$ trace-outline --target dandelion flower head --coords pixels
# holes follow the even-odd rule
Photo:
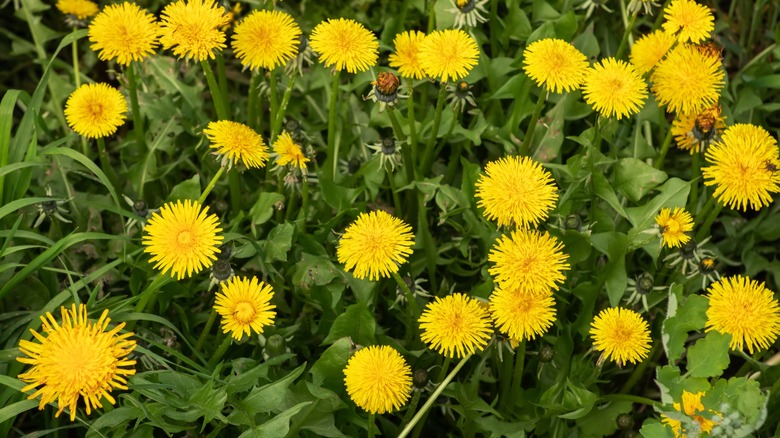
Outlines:
[[[558,289],[558,285],[566,279],[563,272],[569,270],[568,255],[562,252],[563,246],[556,238],[548,234],[533,230],[519,229],[512,232],[509,236],[505,235],[501,236],[491,250],[487,258],[493,264],[489,271],[501,288],[509,290],[524,289],[533,293],[548,293]]]
[[[714,105],[698,113],[690,114],[678,114],[672,125],[671,131],[675,138],[676,144],[679,149],[686,150],[692,154],[700,152],[715,139],[719,138],[726,126],[725,116],[722,115],[722,110],[720,105]]]
[[[271,286],[253,277],[251,279],[235,276],[230,279],[221,283],[221,291],[217,293],[214,308],[221,317],[221,324],[223,333],[230,333],[234,339],[239,340],[245,335],[249,336],[253,333],[262,334],[265,328],[273,323],[276,314],[274,310],[276,306],[269,303],[273,296],[273,290]]]
[[[680,42],[689,42],[697,43],[708,38],[710,34],[714,29],[714,18],[711,12],[707,7],[692,0],[672,0],[670,4],[664,9],[664,17],[666,21],[663,24],[664,31],[671,34],[676,34]]]
[[[422,331],[421,338],[434,350],[450,358],[460,358],[481,350],[486,346],[492,335],[492,328],[487,312],[479,302],[461,293],[454,293],[443,298],[437,297],[434,302],[428,304],[419,319]]]
[[[55,5],[57,9],[64,14],[74,16],[80,20],[84,20],[95,15],[99,12],[99,8],[97,4],[88,0],[58,0]]]
[[[108,309],[104,310],[97,322],[89,322],[86,306],[73,304],[70,309],[60,307],[62,319],[59,324],[49,311],[41,318],[44,335],[31,329],[36,341],[20,340],[19,349],[26,357],[17,357],[18,361],[32,366],[28,371],[19,375],[19,379],[28,384],[21,391],[36,390],[28,399],[40,398],[39,409],[43,409],[46,404],[56,402],[59,406],[55,416],[59,416],[65,408],[69,408],[71,421],[75,421],[79,397],[83,398],[88,416],[93,409],[102,407],[102,398],[113,405],[116,400],[109,394],[114,388],[127,390],[127,376],[135,374],[135,360],[128,360],[127,356],[136,348],[136,341],[132,339],[133,333],[118,333],[125,327],[124,322],[109,329]]]
[[[289,14],[281,11],[255,10],[241,21],[234,29],[232,47],[236,56],[244,66],[254,69],[263,68],[271,70],[280,65],[284,65],[297,55],[300,42],[301,30],[297,24]]]
[[[223,121],[210,122],[203,132],[211,143],[210,148],[216,149],[216,153],[224,157],[222,165],[229,165],[239,160],[248,168],[262,168],[269,157],[268,149],[260,135],[248,126],[233,121],[221,120]]]
[[[534,42],[527,46],[523,54],[524,72],[542,88],[557,93],[568,92],[578,89],[584,80],[589,66],[585,55],[569,43],[559,39],[546,38]]]
[[[629,63],[611,58],[606,58],[596,63],[587,72],[582,88],[584,100],[604,117],[610,117],[615,116],[618,120],[639,112],[647,96],[647,85],[642,77]]]
[[[300,146],[295,143],[290,135],[287,131],[283,131],[277,138],[273,146],[274,151],[277,155],[276,163],[280,166],[290,165],[299,167],[302,170],[306,168],[306,164],[309,160],[304,154]]]
[[[630,57],[630,61],[638,72],[642,74],[646,73],[653,69],[672,47],[677,40],[674,36],[661,30],[657,30],[649,34],[644,35],[635,42],[631,49]]]
[[[690,241],[691,237],[687,234],[693,230],[693,220],[690,213],[681,208],[675,208],[673,211],[669,208],[663,208],[656,217],[655,220],[661,230],[661,233],[663,245],[669,248],[677,248]]]
[[[715,330],[724,334],[731,334],[730,348],[734,350],[743,350],[746,346],[751,356],[754,351],[765,349],[772,345],[777,339],[780,332],[780,308],[773,292],[766,288],[764,284],[746,277],[738,275],[723,278],[711,285],[708,290],[709,307],[707,311],[706,331]]]
[[[155,263],[155,268],[161,269],[163,274],[169,271],[180,280],[211,266],[216,258],[216,254],[220,252],[219,246],[224,238],[216,233],[222,232],[217,216],[213,214],[208,215],[208,207],[201,208],[200,204],[196,201],[185,200],[167,203],[161,207],[159,211],[154,213],[145,226],[142,242],[145,247],[145,252],[152,255],[150,262]]]
[[[167,5],[161,13],[162,33],[160,41],[165,49],[172,48],[175,56],[187,60],[191,58],[200,61],[215,58],[215,53],[224,49],[226,37],[221,28],[229,23],[230,18],[226,14],[225,8],[219,5],[212,0],[178,0]]]
[[[384,277],[389,277],[399,269],[399,265],[405,263],[407,256],[411,254],[414,236],[411,232],[411,227],[399,218],[394,217],[383,211],[374,211],[369,213],[361,213],[355,221],[347,227],[338,244],[337,255],[339,263],[343,263],[345,270],[352,271],[355,277],[361,279],[368,277],[372,281]]]
[[[363,25],[351,19],[337,18],[339,19],[329,19],[320,23],[313,29],[310,40],[310,46],[319,55],[319,59],[327,68],[332,66],[339,71],[345,70],[350,73],[365,72],[376,64],[378,56],[378,42],[374,34]]]
[[[412,388],[411,369],[404,359],[396,350],[389,346],[369,346],[356,351],[349,360],[344,370],[346,391],[355,404],[369,413],[380,414],[391,412],[398,409],[404,405],[408,399]]]
[[[703,392],[692,393],[687,391],[683,391],[682,398],[682,404],[675,402],[672,407],[677,411],[683,413],[687,416],[692,418],[695,423],[698,423],[701,432],[709,434],[716,423],[698,414],[704,412],[705,408],[701,402],[701,398],[706,394]],[[662,423],[671,427],[673,431],[675,438],[683,438],[687,437],[689,432],[682,427],[681,421],[670,418],[662,414],[661,417]],[[711,409],[710,412],[715,413]]]
[[[407,78],[422,79],[426,76],[420,62],[420,47],[422,42],[425,38],[425,33],[413,30],[400,33],[396,35],[393,42],[395,50],[395,53],[389,55],[389,65],[397,69],[401,76]]]
[[[68,124],[77,134],[90,138],[101,138],[114,134],[119,126],[125,123],[127,108],[127,103],[123,95],[116,89],[104,83],[90,83],[79,86],[68,98],[64,112]]]
[[[513,290],[497,287],[490,298],[490,308],[493,321],[500,332],[515,340],[532,340],[537,336],[541,336],[549,330],[555,320],[556,312],[554,299],[552,293],[535,293],[522,288]]]
[[[499,226],[509,226],[515,224],[522,227],[535,226],[546,219],[558,199],[557,188],[551,174],[536,161],[529,157],[520,157],[511,156],[487,163],[484,174],[480,176],[476,184],[477,206],[484,209],[484,215],[490,220],[496,220]]]
[[[724,83],[724,74],[719,60],[703,53],[693,46],[682,43],[670,51],[666,58],[660,61],[656,67],[651,77],[653,91],[659,103],[667,106],[667,110],[685,114],[697,113],[717,103]]]
[[[99,59],[106,61],[115,59],[118,64],[127,66],[134,61],[140,61],[152,55],[159,44],[160,27],[153,15],[133,2],[122,2],[124,3],[107,5],[91,22],[88,33],[91,44],[91,49],[97,52]]]
[[[478,64],[479,51],[476,41],[465,31],[458,29],[446,29],[448,30],[435,31],[425,37],[420,46],[419,59],[424,72],[430,77],[445,82],[453,80],[459,80],[467,76],[473,67]]]
[[[608,359],[615,361],[621,366],[627,362],[636,363],[640,362],[647,357],[651,341],[647,322],[635,311],[622,308],[608,308],[601,311],[595,318],[591,325],[590,333],[594,340],[594,347],[603,354],[598,362]]]

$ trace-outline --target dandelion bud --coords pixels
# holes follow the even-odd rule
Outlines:
[[[211,276],[215,279],[220,282],[225,281],[231,278],[234,273],[232,268],[229,262],[224,259],[218,258],[212,266],[211,271]]]
[[[622,414],[618,416],[617,420],[616,420],[619,427],[619,428],[624,429],[633,429],[635,422],[633,418],[630,414]]]
[[[421,389],[428,385],[429,379],[429,374],[427,370],[422,368],[414,371],[413,376],[413,383],[416,388]]]
[[[644,273],[637,279],[636,288],[637,292],[643,295],[647,294],[653,289],[654,285],[654,280],[653,276],[648,273]]]
[[[574,230],[578,232],[581,230],[582,222],[580,216],[575,214],[571,214],[573,215],[569,215],[565,218],[564,225],[565,229],[570,230]]]
[[[277,334],[274,334],[267,339],[265,347],[267,354],[271,357],[275,357],[285,353],[287,348],[286,341],[283,337]]]
[[[540,349],[538,357],[541,363],[548,363],[552,361],[554,357],[555,352],[553,348],[547,344],[543,344]]]

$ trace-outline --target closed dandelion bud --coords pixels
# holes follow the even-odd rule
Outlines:
[[[56,201],[54,200],[47,200],[49,201],[44,201],[40,204],[42,211],[46,214],[53,214],[57,209],[58,205]]]
[[[229,279],[233,276],[233,272],[232,268],[230,264],[227,260],[223,259],[217,259],[214,263],[211,269],[211,273],[213,278],[221,282]]]
[[[218,200],[214,203],[214,207],[217,212],[223,213],[227,211],[229,207],[228,203],[222,200]]]
[[[548,363],[552,361],[554,357],[555,351],[551,346],[545,344],[540,347],[538,358],[541,363]]]
[[[357,158],[353,158],[349,160],[348,165],[348,170],[350,174],[354,174],[360,170],[361,166],[361,161]]]
[[[382,139],[381,148],[382,153],[386,155],[391,155],[395,153],[396,151],[396,147],[394,138],[390,137],[389,137]]]
[[[142,200],[138,200],[133,203],[132,207],[133,213],[137,215],[142,217],[146,217],[148,214],[148,205]]]
[[[619,427],[619,428],[624,429],[633,429],[635,422],[633,418],[634,417],[629,414],[622,414],[618,416],[617,420],[616,420]]]
[[[694,258],[697,248],[696,243],[692,240],[690,240],[680,248],[680,255],[685,259],[690,259]]]
[[[427,370],[422,368],[414,371],[412,378],[414,386],[419,389],[426,387],[429,382],[429,374]]]
[[[654,280],[653,276],[648,273],[643,273],[637,280],[636,284],[636,288],[637,292],[643,295],[647,294],[653,289],[654,285]]]
[[[280,200],[279,200],[274,203],[274,209],[278,211],[280,211],[284,210],[285,206],[285,205],[284,201]]]
[[[232,254],[232,245],[226,243],[220,246],[219,249],[220,252],[216,255],[219,260],[228,260],[231,258]]]
[[[575,214],[571,214],[573,215],[568,215],[565,219],[564,225],[565,229],[570,230],[574,230],[578,232],[581,230],[582,222],[580,216]]]
[[[382,72],[377,75],[377,80],[373,82],[375,88],[377,99],[386,103],[394,102],[397,97],[397,91],[400,84],[400,80],[395,74],[387,72]]]
[[[265,347],[267,354],[271,357],[275,357],[285,353],[287,348],[286,341],[283,337],[277,334],[274,334],[267,339]]]

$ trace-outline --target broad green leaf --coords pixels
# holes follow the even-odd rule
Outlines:
[[[651,166],[640,160],[633,158],[625,158],[620,160],[615,166],[614,183],[614,188],[633,202],[637,202],[642,199],[645,195],[669,178],[666,173]]]
[[[343,370],[346,365],[349,358],[352,347],[351,341],[347,338],[343,338],[336,341],[322,353],[312,367],[310,371],[313,383],[316,385],[325,387],[335,391],[343,392],[343,379],[344,377]]]
[[[350,337],[354,343],[365,345],[370,345],[375,343],[376,322],[372,312],[362,303],[350,305],[344,313],[338,316],[331,327],[329,334],[322,342],[323,345],[332,343],[344,337]]]
[[[693,346],[688,349],[688,353],[687,374],[693,377],[711,377],[718,376],[729,366],[729,344],[731,340],[731,334],[722,334],[716,331],[710,331],[705,338],[698,340]]]
[[[644,422],[639,432],[645,438],[676,438],[671,428],[665,425],[654,419],[651,419]]]
[[[601,172],[594,168],[592,175],[592,179],[593,189],[596,195],[597,196],[607,202],[607,203],[612,209],[623,217],[627,217],[627,214],[617,197],[611,184],[607,180]]]
[[[240,438],[282,438],[286,436],[289,430],[289,423],[290,419],[304,408],[312,403],[311,401],[307,401],[298,404],[290,408],[279,414],[273,416],[271,420],[257,427],[255,427],[245,432],[238,437]]]
[[[625,265],[625,257],[627,250],[627,240],[626,235],[616,232],[605,232],[591,235],[591,241],[594,247],[608,257],[608,261],[600,275],[604,276],[605,285],[611,306],[614,307],[618,305],[625,292],[627,284],[627,277]]]
[[[274,214],[277,202],[284,202],[285,199],[283,195],[275,192],[264,192],[259,194],[258,198],[254,205],[250,208],[250,217],[251,215],[253,225],[260,225],[268,221]]]
[[[269,263],[275,261],[287,261],[287,256],[292,246],[292,239],[294,230],[294,226],[287,222],[275,226],[269,233],[265,242],[265,261]]]
[[[305,364],[300,366],[285,376],[261,387],[253,389],[244,399],[240,401],[240,407],[250,415],[255,415],[259,413],[265,413],[274,411],[286,396],[288,391],[288,387],[305,371]]]
[[[659,194],[654,197],[641,207],[626,208],[626,212],[629,220],[632,224],[634,228],[629,233],[629,241],[633,243],[641,238],[640,233],[650,227],[654,222],[656,216],[663,207],[685,207],[690,189],[690,183],[677,178],[671,178],[658,188]]]
[[[688,337],[688,333],[695,330],[700,330],[704,328],[706,321],[706,312],[709,306],[709,301],[705,297],[698,295],[689,295],[674,313],[670,311],[663,325],[662,343],[669,362],[673,363],[680,358],[684,350],[684,345]],[[682,295],[682,286],[676,286],[669,294],[669,301],[678,300]]]
[[[168,202],[175,202],[179,200],[183,201],[188,200],[198,200],[201,194],[200,178],[200,174],[195,174],[190,178],[179,183],[172,188],[166,200]]]

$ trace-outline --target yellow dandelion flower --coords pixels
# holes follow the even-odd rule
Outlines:
[[[301,29],[291,16],[285,12],[264,10],[260,11],[255,10],[245,18],[235,27],[232,43],[232,47],[236,56],[244,66],[254,69],[263,68],[271,70],[280,65],[284,65],[297,55],[300,41]]]
[[[749,205],[751,209],[758,210],[772,202],[771,193],[779,193],[780,174],[778,170],[780,162],[776,140],[763,128],[749,124],[735,124],[726,129],[719,141],[715,141],[707,150],[705,154],[706,161],[712,165],[702,168],[705,186],[716,186],[713,196],[721,203],[735,209],[746,211]]]
[[[393,42],[396,53],[390,54],[388,60],[391,67],[397,68],[401,76],[406,78],[421,79],[425,78],[425,73],[421,65],[420,58],[420,47],[422,42],[425,38],[425,33],[418,31],[407,31],[396,35]]]
[[[627,62],[609,57],[596,63],[588,71],[582,86],[584,100],[604,117],[616,116],[618,120],[639,112],[647,96],[647,85],[639,73]]]
[[[492,335],[492,329],[487,312],[478,301],[460,293],[454,293],[443,298],[437,297],[434,302],[428,304],[419,319],[422,331],[421,338],[434,350],[445,356],[453,358],[460,358],[481,350],[486,346]]]
[[[732,334],[730,348],[734,350],[741,350],[746,346],[751,356],[755,350],[766,349],[774,343],[780,333],[780,308],[773,292],[766,288],[764,284],[746,277],[738,275],[733,277],[726,277],[712,284],[708,289],[709,307],[707,311],[706,331],[715,330],[724,334]]]
[[[568,255],[562,252],[563,246],[556,238],[548,234],[533,230],[520,229],[512,232],[510,236],[504,235],[500,237],[489,253],[488,260],[495,265],[488,270],[501,287],[508,290],[523,289],[533,293],[548,293],[552,290],[557,290],[559,284],[566,280],[563,271],[569,270]]]
[[[420,64],[427,76],[444,82],[461,79],[467,76],[473,67],[478,64],[479,49],[475,40],[469,34],[462,30],[449,29],[441,31],[435,31],[425,37],[420,44],[419,56]]]
[[[121,92],[105,83],[91,83],[82,85],[69,96],[64,112],[69,126],[78,134],[90,138],[101,138],[114,134],[119,126],[125,123],[127,108],[127,103]]]
[[[215,214],[208,215],[208,206],[201,209],[201,205],[196,201],[187,200],[183,203],[178,201],[165,204],[149,220],[145,228],[142,243],[146,247],[144,251],[152,255],[150,262],[155,263],[155,268],[162,269],[163,275],[169,271],[180,280],[211,266],[216,258],[223,237],[216,234],[221,231],[219,220]]]
[[[259,168],[264,166],[269,156],[268,149],[261,136],[248,126],[232,121],[223,120],[215,122],[210,122],[204,132],[211,143],[210,147],[217,150],[216,154],[223,155],[222,166],[231,165],[239,160],[248,168]]]
[[[689,151],[691,155],[699,152],[706,148],[710,142],[719,137],[725,128],[726,124],[720,105],[714,105],[700,112],[688,115],[684,114],[678,114],[672,125],[671,129],[675,139],[677,147],[680,149]]]
[[[57,418],[67,407],[70,412],[70,420],[75,421],[79,397],[83,398],[88,416],[94,408],[102,408],[102,398],[114,405],[116,400],[109,394],[114,388],[127,389],[126,377],[135,374],[135,360],[128,360],[127,356],[136,348],[136,341],[132,339],[133,333],[118,334],[126,325],[122,322],[109,330],[108,309],[104,310],[97,322],[91,323],[88,319],[86,306],[73,304],[70,309],[61,306],[62,322],[58,323],[49,311],[41,317],[44,336],[35,331],[30,330],[38,342],[20,340],[19,349],[26,357],[17,357],[18,361],[33,366],[26,372],[17,377],[27,384],[21,391],[36,390],[28,399],[40,398],[39,409],[43,409],[46,404],[58,402]]]
[[[529,157],[522,157],[511,156],[487,163],[484,174],[480,176],[476,184],[476,189],[477,206],[484,209],[483,214],[490,220],[496,220],[499,226],[510,226],[514,224],[522,227],[535,226],[546,219],[558,199],[557,188],[550,173],[537,162]]]
[[[556,313],[554,297],[549,293],[536,293],[523,289],[504,289],[497,286],[490,298],[490,304],[491,314],[496,327],[504,334],[510,337],[513,341],[530,340],[547,332],[555,320]]]
[[[710,33],[714,30],[714,18],[710,10],[705,6],[697,3],[691,0],[674,0],[665,8],[664,13],[665,22],[663,24],[664,31],[671,34],[677,34],[678,41],[697,43],[708,38]]]
[[[296,166],[303,170],[306,168],[306,164],[309,160],[304,154],[300,146],[295,143],[289,133],[284,130],[277,138],[273,146],[274,151],[277,155],[276,161],[277,165],[282,166],[288,165]]]
[[[710,433],[717,423],[702,416],[697,414],[705,411],[705,408],[701,402],[701,398],[706,394],[703,392],[691,393],[687,391],[683,391],[682,398],[682,404],[675,402],[673,405],[674,409],[692,418],[694,422],[699,424],[700,432],[706,433]],[[698,432],[690,431],[685,430],[682,426],[681,421],[670,418],[661,414],[662,423],[671,427],[676,438],[685,438],[689,432],[695,432],[698,436]],[[711,410],[708,411],[712,413],[720,415]]]
[[[362,279],[367,277],[371,280],[376,280],[382,277],[388,278],[399,269],[399,265],[405,263],[407,256],[411,254],[414,236],[411,232],[411,227],[400,219],[392,216],[383,211],[375,211],[368,213],[361,213],[355,221],[347,227],[338,244],[337,255],[339,263],[343,263],[347,271],[352,270],[355,277]]]
[[[578,89],[584,80],[589,66],[585,55],[569,43],[559,39],[546,38],[534,42],[527,46],[523,53],[524,72],[541,87],[548,91],[559,93],[571,91]]]
[[[225,49],[225,33],[220,29],[230,21],[224,8],[212,0],[179,0],[167,5],[161,13],[161,36],[160,41],[165,49],[172,48],[175,56],[186,60],[193,58],[198,61],[215,58],[215,53]]]
[[[602,352],[599,363],[607,359],[613,360],[621,366],[627,362],[636,363],[640,362],[648,356],[651,341],[647,322],[635,311],[622,308],[608,308],[601,311],[595,318],[591,325],[590,333],[594,340],[594,346],[597,350]]]
[[[327,67],[333,66],[338,71],[346,70],[351,73],[366,71],[376,64],[378,55],[378,42],[374,34],[360,23],[350,19],[338,18],[340,19],[330,19],[320,23],[313,29],[310,40],[310,46],[319,56],[319,61]]]
[[[408,400],[412,387],[411,369],[404,359],[396,350],[389,346],[370,346],[356,351],[349,360],[344,370],[344,380],[347,392],[355,404],[369,413],[378,414],[389,413],[402,407]]]
[[[265,328],[273,324],[276,314],[275,310],[276,306],[270,303],[274,293],[272,287],[254,277],[250,278],[234,277],[221,283],[221,291],[216,296],[214,308],[221,317],[221,324],[223,333],[230,333],[235,340],[240,340],[245,333],[249,337],[253,333],[262,334]]]
[[[631,49],[630,57],[630,61],[641,75],[653,69],[656,65],[667,53],[672,47],[677,39],[674,36],[661,30],[656,30],[655,32],[644,35],[635,42]]]
[[[693,231],[693,220],[690,213],[681,208],[675,208],[673,212],[670,208],[662,208],[655,220],[661,230],[661,236],[663,245],[669,248],[678,248],[690,241],[691,237],[687,233]]]
[[[107,5],[91,22],[88,33],[91,44],[91,49],[97,52],[99,59],[106,61],[114,60],[121,65],[128,65],[133,61],[141,61],[154,53],[158,43],[160,28],[154,16],[133,2],[125,2],[120,4]]]
[[[652,90],[660,104],[667,105],[667,110],[685,114],[697,113],[717,102],[724,83],[724,73],[718,60],[704,54],[692,46],[683,44],[676,47],[657,65],[651,77],[652,84]]]
[[[84,20],[99,13],[99,8],[97,4],[88,0],[58,0],[55,5],[57,9],[64,14],[74,16],[80,20]]]

